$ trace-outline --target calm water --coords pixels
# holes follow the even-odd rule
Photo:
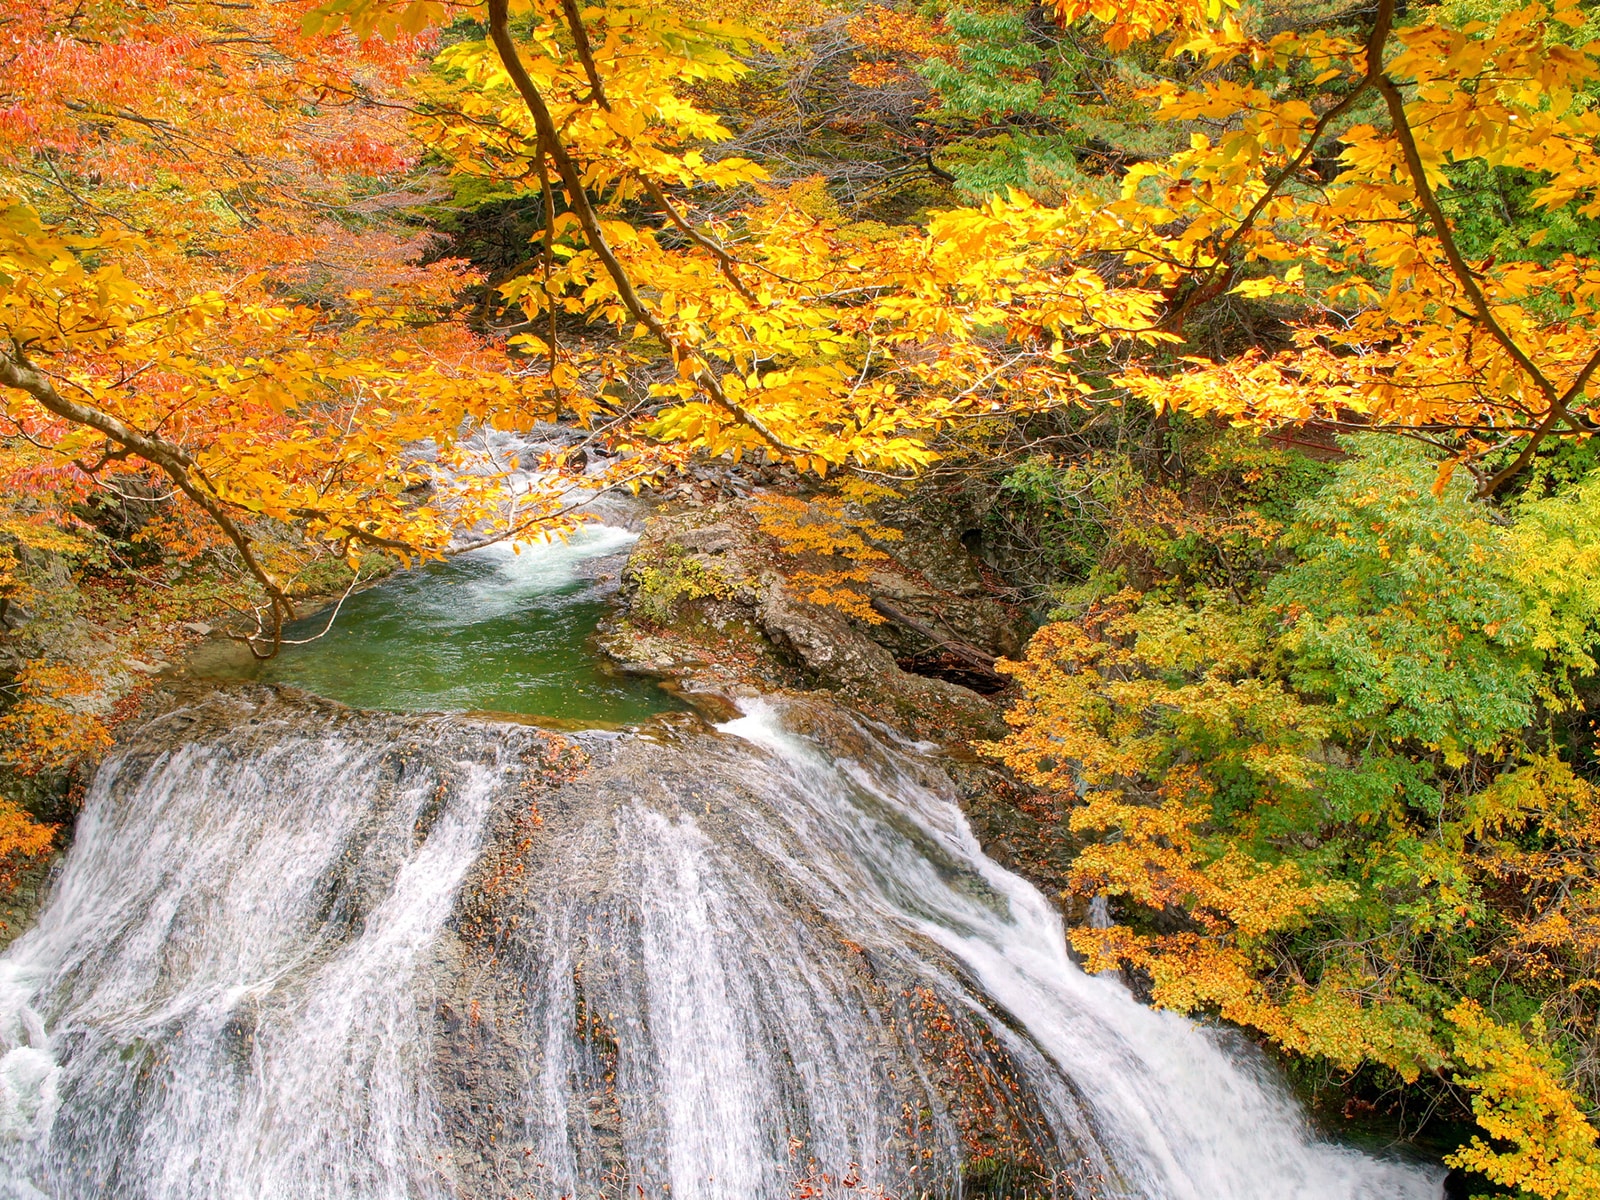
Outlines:
[[[397,575],[347,599],[330,633],[304,646],[285,646],[276,659],[257,663],[236,645],[215,643],[198,652],[192,666],[202,676],[287,684],[358,707],[402,711],[494,712],[597,725],[628,725],[679,705],[653,681],[613,670],[589,644],[607,607],[608,581],[621,568],[620,556],[638,536],[620,528],[597,525],[583,529],[569,541],[494,547]],[[288,640],[314,637],[328,621],[325,611],[288,626]]]

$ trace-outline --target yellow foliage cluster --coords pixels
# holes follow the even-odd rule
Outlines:
[[[0,895],[4,895],[14,886],[18,875],[29,863],[48,853],[53,844],[56,828],[36,821],[12,800],[0,799]]]
[[[761,531],[774,541],[780,553],[794,562],[787,574],[790,581],[810,603],[841,610],[852,617],[875,624],[885,621],[858,587],[870,579],[874,563],[887,562],[889,555],[872,543],[900,540],[903,532],[884,525],[855,508],[841,495],[822,495],[809,500],[776,494],[759,497],[751,507]],[[843,558],[849,566],[823,566],[831,561]]]
[[[102,684],[91,672],[65,664],[40,661],[27,664],[18,674],[13,686],[17,695],[0,720],[0,735],[8,745],[3,758],[26,775],[63,769],[108,748],[111,740],[103,719],[85,706],[99,694]]]
[[[1571,423],[1600,355],[1600,286],[1590,259],[1568,254],[1549,261],[1466,261],[1438,199],[1450,185],[1444,165],[1473,162],[1530,171],[1543,181],[1533,200],[1547,211],[1571,204],[1584,217],[1598,213],[1600,115],[1575,97],[1600,77],[1600,44],[1569,48],[1552,31],[1584,23],[1578,8],[1562,2],[1507,11],[1497,23],[1451,28],[1428,15],[1405,25],[1393,5],[1381,5],[1365,40],[1311,28],[1258,36],[1241,19],[1182,6],[1110,5],[1141,30],[1186,27],[1169,42],[1168,54],[1193,56],[1209,66],[1203,84],[1162,84],[1153,93],[1164,118],[1191,125],[1190,148],[1162,162],[1136,165],[1123,179],[1122,201],[1099,216],[1118,225],[1125,259],[1179,297],[1165,322],[1175,328],[1196,305],[1221,293],[1302,298],[1307,312],[1293,350],[1218,362],[1190,356],[1181,375],[1135,367],[1123,382],[1150,402],[1252,423],[1357,416],[1371,424],[1464,431],[1459,451],[1466,459],[1519,434],[1533,442]],[[1279,98],[1257,83],[1217,70],[1230,64],[1289,76],[1311,72],[1328,99]],[[1304,186],[1300,176],[1321,139],[1338,136],[1341,171],[1325,186]],[[1385,120],[1351,116],[1369,96]],[[1511,477],[1489,476],[1489,491]]]
[[[1561,1065],[1540,1045],[1545,1029],[1537,1019],[1530,1038],[1491,1019],[1476,1002],[1464,1001],[1447,1014],[1454,1027],[1454,1053],[1461,1070],[1458,1080],[1472,1092],[1472,1107],[1479,1125],[1496,1143],[1477,1136],[1447,1159],[1453,1165],[1481,1173],[1493,1182],[1548,1200],[1575,1200],[1600,1193],[1600,1138],[1562,1081]]]
[[[1166,914],[1156,929],[1138,922],[1072,930],[1071,939],[1092,969],[1133,968],[1148,977],[1156,1003],[1186,1012],[1204,1011],[1259,1031],[1290,1052],[1320,1057],[1346,1070],[1378,1063],[1410,1082],[1424,1072],[1453,1069],[1485,1134],[1459,1149],[1450,1161],[1547,1200],[1578,1200],[1600,1189],[1600,1135],[1587,1118],[1571,1068],[1554,1057],[1546,1030],[1565,1030],[1582,1054],[1595,1023],[1600,975],[1600,790],[1551,753],[1500,764],[1486,786],[1463,791],[1414,838],[1399,795],[1383,802],[1372,855],[1361,872],[1324,875],[1314,867],[1326,838],[1347,844],[1321,794],[1328,772],[1351,761],[1330,737],[1336,712],[1296,694],[1274,670],[1275,640],[1252,611],[1218,603],[1177,604],[1125,593],[1039,631],[1022,661],[999,665],[1022,685],[1005,740],[986,746],[1028,784],[1072,801],[1070,828],[1090,838],[1071,866],[1071,886],[1082,895],[1118,897],[1126,914]],[[1473,968],[1516,981],[1545,1000],[1528,1028],[1504,1024],[1452,989],[1471,985],[1464,976],[1424,979],[1404,966],[1408,939],[1466,938]],[[1404,903],[1391,891],[1391,926],[1357,935],[1356,909],[1379,902],[1360,885],[1400,887],[1391,857],[1423,890]],[[1591,1062],[1578,1065],[1585,1087],[1596,1081]],[[1250,800],[1227,799],[1223,785]]]
[[[948,58],[952,52],[943,37],[942,21],[931,20],[919,13],[899,11],[874,4],[849,22],[848,32],[860,48],[877,56],[874,60],[860,63],[851,70],[851,80],[861,86],[874,88],[909,80],[911,76],[906,60],[918,62],[933,58]]]
[[[1351,1069],[1366,1060],[1381,1061],[1409,1079],[1440,1062],[1440,1051],[1405,1006],[1378,1007],[1367,1003],[1373,979],[1333,972],[1307,982],[1280,953],[1279,938],[1354,898],[1348,885],[1308,876],[1295,862],[1262,860],[1208,836],[1214,787],[1193,763],[1171,760],[1171,740],[1148,722],[1152,713],[1230,749],[1230,759],[1265,791],[1258,811],[1297,804],[1318,770],[1315,751],[1326,730],[1325,715],[1277,682],[1254,676],[1266,646],[1245,621],[1222,610],[1153,605],[1135,609],[1131,593],[1107,601],[1082,621],[1048,624],[1035,636],[1023,661],[999,665],[1022,686],[1022,697],[1006,715],[1012,730],[1005,740],[985,746],[1029,784],[1080,799],[1069,820],[1074,831],[1110,835],[1087,846],[1075,860],[1070,879],[1082,894],[1120,896],[1156,911],[1184,911],[1196,924],[1191,932],[1141,935],[1126,927],[1074,929],[1071,940],[1095,968],[1129,963],[1151,975],[1156,1002],[1185,1011],[1205,1009],[1263,1031],[1290,1050],[1324,1056]]]

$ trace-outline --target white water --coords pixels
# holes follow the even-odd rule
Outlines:
[[[1357,1152],[1314,1139],[1293,1099],[1252,1054],[1176,1015],[1144,1008],[1113,978],[1089,976],[1069,958],[1060,916],[1034,887],[985,856],[950,793],[908,767],[905,754],[881,746],[871,762],[832,758],[785,730],[773,709],[759,704],[748,715],[720,727],[762,747],[784,765],[785,792],[805,800],[805,809],[786,806],[779,811],[804,831],[807,841],[827,839],[849,847],[849,853],[817,856],[821,864],[846,864],[834,882],[856,898],[868,898],[886,921],[916,930],[950,952],[1072,1085],[1073,1090],[1044,1088],[1059,1128],[1074,1127],[1087,1107],[1107,1162],[1108,1194],[1194,1200],[1334,1200],[1438,1197],[1442,1173],[1373,1160]],[[895,828],[906,816],[937,849],[934,854]]]
[[[962,1195],[962,1160],[1003,1142],[1038,1168],[1003,1194],[1138,1200],[1435,1200],[1441,1172],[1377,1160],[1315,1139],[1292,1100],[1251,1052],[1177,1017],[1144,1009],[1114,980],[1088,977],[1069,960],[1058,917],[1039,893],[983,856],[942,777],[919,752],[824,708],[757,706],[713,735],[592,741],[595,767],[576,784],[530,793],[523,771],[540,735],[504,726],[294,712],[240,698],[200,705],[202,735],[182,736],[168,722],[99,773],[67,863],[40,924],[0,959],[0,1195],[231,1200],[643,1197],[682,1200],[782,1200],[793,1195]],[[490,848],[520,864],[510,885],[495,866],[495,933],[473,933]]]
[[[439,587],[435,580],[421,577],[405,598],[406,606],[420,611],[442,633],[453,626],[469,626],[516,614],[531,600],[570,588],[580,578],[579,569],[586,561],[621,553],[639,539],[637,532],[596,522],[584,525],[566,538],[548,537],[530,541],[497,543],[460,557],[458,563],[492,565],[492,572],[466,576],[459,586]]]
[[[434,1159],[438,1136],[425,1067],[429,1044],[416,1004],[429,955],[479,841],[497,774],[492,760],[396,769],[397,750],[366,738],[347,740],[331,730],[316,740],[289,735],[263,747],[185,745],[144,767],[115,760],[103,768],[85,806],[63,876],[38,924],[0,960],[0,1168],[0,1194],[119,1197],[413,1197],[446,1195]]]

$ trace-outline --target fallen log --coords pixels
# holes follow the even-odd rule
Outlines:
[[[975,669],[980,674],[1002,684],[1007,681],[995,669],[995,657],[978,648],[954,638],[905,612],[881,596],[874,595],[869,598],[873,609],[888,619],[920,635]]]

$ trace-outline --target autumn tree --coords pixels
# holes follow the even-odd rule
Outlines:
[[[500,355],[490,355],[452,319],[464,267],[448,261],[422,266],[416,235],[396,218],[420,151],[385,103],[424,64],[429,41],[409,35],[365,43],[302,36],[303,8],[280,5],[209,7],[102,4],[18,6],[6,23],[13,50],[3,69],[9,118],[0,128],[6,199],[0,231],[0,374],[9,428],[7,470],[40,521],[96,490],[118,491],[118,478],[151,471],[203,516],[262,596],[257,647],[268,653],[292,607],[287,587],[297,563],[265,551],[252,526],[274,520],[339,555],[369,546],[411,555],[440,551],[455,530],[487,515],[490,498],[462,493],[434,505],[415,502],[418,486],[438,483],[456,434],[475,422],[525,423],[537,413]],[[439,449],[432,459],[415,450],[430,438]]]
[[[1467,262],[1440,204],[1448,163],[1507,163],[1548,176],[1532,202],[1586,213],[1593,133],[1582,95],[1594,58],[1557,40],[1534,11],[1506,15],[1497,28],[1396,22],[1392,4],[1317,27],[1175,3],[1067,5],[1058,19],[1087,23],[1114,50],[1157,39],[1180,70],[1154,90],[1162,118],[1191,127],[1186,150],[1124,171],[1114,204],[1086,191],[1046,206],[1016,194],[900,228],[849,221],[790,187],[716,220],[694,209],[707,194],[762,188],[760,164],[714,153],[728,128],[693,100],[696,85],[735,78],[754,35],[685,13],[621,6],[448,9],[443,4],[340,0],[317,9],[205,16],[106,8],[28,18],[38,62],[16,66],[19,97],[45,103],[16,153],[59,161],[58,145],[130,170],[170,159],[188,205],[182,267],[134,227],[90,220],[71,233],[30,200],[13,212],[10,385],[49,419],[87,430],[98,449],[72,458],[97,472],[133,455],[153,464],[222,530],[267,597],[272,629],[288,611],[279,581],[250,549],[242,513],[291,521],[332,544],[437,549],[449,521],[401,498],[420,472],[402,448],[471,420],[501,420],[529,398],[474,358],[446,321],[449,269],[391,273],[381,289],[345,287],[336,304],[293,304],[289,251],[354,243],[347,229],[318,243],[312,204],[287,201],[307,180],[348,179],[352,153],[394,168],[419,144],[460,172],[541,197],[540,265],[500,287],[529,316],[520,347],[544,362],[543,401],[583,417],[602,409],[638,442],[669,442],[715,454],[764,453],[822,473],[848,464],[905,474],[931,461],[938,431],[978,415],[1061,406],[1120,389],[1160,406],[1260,423],[1306,420],[1400,428],[1447,445],[1491,494],[1505,488],[1553,434],[1580,433],[1595,359],[1584,260]],[[1293,349],[1216,361],[1165,358],[1197,310],[1225,296],[1284,300]],[[93,83],[135,48],[168,65],[173,82],[146,113]],[[219,397],[214,425],[257,430],[268,413],[287,455],[221,435],[204,462],[163,424],[204,425],[194,394]],[[434,29],[475,13],[478,21],[410,81],[403,134],[373,101],[375,84],[412,73]],[[192,277],[203,240],[241,267],[276,244],[278,257],[224,293]],[[1082,377],[1086,353],[1142,347],[1112,379]],[[49,20],[76,23],[74,88],[55,87],[67,68]],[[615,338],[562,338],[561,316],[609,321]],[[650,400],[617,410],[614,383],[646,376]],[[206,124],[221,78],[230,79],[230,122]],[[359,426],[338,423],[354,392],[367,393]],[[298,213],[264,237],[256,228],[267,209]]]
[[[1303,501],[1276,548],[1292,560],[1243,601],[1223,588],[1109,594],[1043,629],[1011,671],[1023,688],[1008,738],[990,748],[1032,785],[1076,801],[1069,821],[1089,843],[1071,869],[1081,895],[1109,897],[1119,920],[1072,933],[1093,968],[1128,967],[1149,978],[1157,1004],[1213,1013],[1260,1032],[1284,1050],[1357,1072],[1375,1067],[1425,1091],[1455,1082],[1493,1140],[1472,1142],[1455,1160],[1529,1196],[1585,1196],[1600,1177],[1600,1147],[1585,1114],[1600,1093],[1596,1065],[1594,824],[1600,805],[1585,757],[1580,701],[1600,613],[1586,565],[1597,544],[1587,502],[1595,484],[1525,504],[1514,524],[1494,521],[1460,478],[1435,493],[1438,459],[1397,440],[1367,443]]]
[[[1379,454],[1298,510],[1288,540],[1247,519],[1232,534],[1283,555],[1229,588],[1109,600],[1043,632],[1019,675],[1027,696],[1005,755],[1041,787],[1087,786],[1077,822],[1105,843],[1082,860],[1083,880],[1192,921],[1177,941],[1122,927],[1099,950],[1150,972],[1160,999],[1252,1024],[1292,1050],[1384,1065],[1405,1077],[1459,1070],[1493,1136],[1520,1144],[1516,1162],[1490,1144],[1463,1158],[1536,1195],[1578,1194],[1591,1171],[1586,1128],[1529,1014],[1494,1013],[1412,971],[1422,945],[1486,922],[1485,880],[1515,877],[1531,897],[1586,853],[1590,803],[1527,731],[1568,703],[1594,630],[1575,578],[1517,580],[1585,536],[1545,509],[1514,526],[1551,539],[1529,558],[1472,495],[1508,501],[1550,446],[1595,432],[1590,386],[1600,362],[1595,266],[1577,241],[1501,240],[1462,227],[1451,193],[1498,171],[1520,172],[1522,209],[1573,230],[1600,215],[1593,90],[1600,49],[1566,34],[1586,19],[1565,1],[1463,21],[1438,8],[1284,11],[1193,0],[1063,0],[1051,11],[861,15],[862,79],[918,68],[951,118],[1126,129],[1133,112],[1153,111],[1168,133],[1110,154],[1081,136],[1056,171],[1019,175],[1000,144],[967,154],[968,201],[895,225],[845,210],[819,181],[771,181],[762,162],[725,152],[736,118],[713,99],[744,76],[763,36],[701,9],[563,0],[334,0],[322,5],[17,7],[0,142],[9,193],[0,242],[0,367],[21,504],[5,528],[14,541],[70,535],[62,501],[135,469],[152,471],[206,520],[260,592],[263,653],[292,611],[285,569],[255,531],[269,521],[330,552],[442,553],[459,528],[495,518],[492,487],[422,501],[466,428],[562,415],[635,454],[764,457],[816,476],[910,477],[936,461],[951,433],[1010,417],[1130,404],[1259,428],[1304,424],[1399,433],[1440,453],[1402,463]],[[509,357],[466,332],[456,299],[468,276],[457,263],[419,264],[384,197],[422,166],[526,204],[539,217],[524,265],[495,286],[519,316]],[[1467,808],[1542,772],[1538,800],[1494,820]],[[1268,331],[1185,344],[1220,311]],[[1113,75],[1062,59],[1069,46],[1140,67]],[[1370,918],[1373,934],[1348,954],[1303,949],[1333,944]],[[1547,924],[1566,971],[1588,943]],[[1155,510],[1161,498],[1129,485],[1117,502]],[[1426,594],[1450,597],[1440,620],[1421,616]],[[559,519],[557,496],[523,517]],[[1324,857],[1284,848],[1309,837]]]

